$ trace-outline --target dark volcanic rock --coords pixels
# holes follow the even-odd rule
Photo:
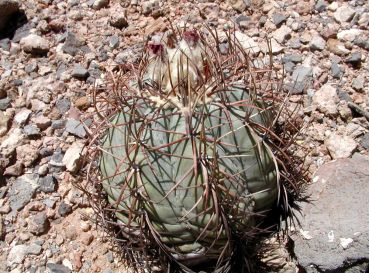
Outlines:
[[[85,53],[90,51],[87,45],[86,46],[86,42],[76,37],[74,33],[70,32],[68,32],[66,37],[64,45],[62,46],[62,50],[63,52],[68,54],[74,56],[81,53]]]
[[[50,193],[55,191],[56,189],[56,185],[54,177],[50,175],[46,175],[48,176],[42,177],[39,180],[40,187],[39,190],[43,192]]]
[[[3,111],[4,111],[11,106],[11,102],[10,98],[7,97],[3,99],[0,99],[0,110]]]
[[[31,199],[39,186],[38,183],[38,179],[39,179],[38,175],[34,174],[26,174],[15,180],[10,189],[9,194],[10,207],[14,210],[19,210],[23,208],[26,204],[28,204]]]
[[[29,218],[28,225],[29,223],[29,228],[30,232],[36,235],[40,235],[44,233],[48,230],[49,226],[49,221],[45,212],[40,212],[35,215],[31,215]]]
[[[50,263],[46,263],[48,264],[46,265],[50,272],[55,273],[70,273],[71,271],[70,269],[65,266],[61,264]]]
[[[89,73],[87,69],[82,66],[78,64],[74,67],[74,68],[72,72],[72,76],[79,79],[86,79],[89,75]]]
[[[369,151],[369,133],[366,133],[363,137],[361,141],[361,145],[367,150]]]
[[[277,26],[279,26],[287,20],[287,17],[284,15],[280,13],[276,13],[272,15],[273,23]]]
[[[369,158],[361,155],[355,156],[350,159],[340,159],[324,165],[318,170],[308,191],[311,202],[303,204],[300,217],[301,225],[299,234],[294,234],[294,250],[298,263],[307,273],[326,272],[368,272],[366,271],[351,271],[352,267],[369,260],[369,198]]]
[[[73,135],[77,136],[78,137],[83,138],[86,136],[86,132],[81,122],[78,121],[73,119],[68,119],[67,123],[66,124],[66,131]]]
[[[72,206],[71,206],[63,201],[62,201],[58,209],[58,211],[59,215],[63,217],[67,215],[72,212]]]

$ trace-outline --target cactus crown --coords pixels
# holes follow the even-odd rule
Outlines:
[[[102,222],[113,219],[119,229],[114,236],[122,240],[128,258],[137,262],[137,252],[148,256],[138,268],[150,268],[153,257],[160,257],[161,267],[173,272],[194,272],[197,267],[210,272],[232,272],[232,264],[243,261],[237,266],[241,272],[246,272],[245,257],[235,252],[247,249],[255,236],[262,231],[261,225],[268,212],[279,204],[288,212],[288,203],[282,193],[288,192],[297,195],[299,191],[298,179],[292,176],[300,170],[289,155],[283,138],[291,138],[290,130],[282,131],[279,137],[274,132],[280,105],[280,95],[272,78],[272,65],[257,70],[247,49],[243,48],[230,32],[223,33],[220,38],[218,32],[208,31],[187,30],[177,33],[173,31],[159,38],[155,37],[147,43],[145,53],[138,67],[134,65],[119,76],[113,78],[109,91],[96,96],[96,106],[102,121],[96,124],[96,135],[91,143],[91,155],[99,160],[99,167],[91,168],[92,172],[102,176],[95,182],[103,187],[101,193],[107,195],[108,202],[94,203],[101,216]]]

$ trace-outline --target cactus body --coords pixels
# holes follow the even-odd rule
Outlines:
[[[242,81],[225,77],[222,73],[231,73],[232,63],[225,65],[212,61],[207,45],[202,44],[196,33],[184,33],[177,47],[171,46],[166,49],[160,45],[153,45],[146,66],[132,91],[120,96],[121,104],[115,114],[110,117],[108,126],[101,141],[101,152],[99,163],[103,189],[107,194],[110,206],[116,217],[123,236],[134,245],[144,246],[155,245],[172,261],[180,265],[183,271],[190,272],[194,266],[213,261],[211,268],[230,272],[229,265],[238,239],[246,241],[257,233],[263,216],[276,204],[279,196],[279,173],[277,161],[271,148],[262,136],[273,125],[274,109]]]
[[[225,109],[216,103],[199,106],[189,118],[177,108],[157,110],[150,102],[139,100],[133,102],[115,117],[102,145],[104,152],[101,158],[100,166],[102,174],[106,179],[103,183],[104,189],[108,194],[110,202],[117,207],[116,215],[123,227],[138,231],[144,223],[148,222],[152,230],[165,246],[166,250],[179,260],[197,260],[217,259],[228,245],[227,223],[233,223],[236,232],[251,232],[255,225],[254,214],[264,213],[274,205],[278,194],[277,175],[277,168],[270,149],[244,119],[247,113],[238,107],[229,107]],[[232,95],[248,96],[244,89],[234,89]],[[261,113],[255,113],[253,119],[264,124]],[[189,127],[197,128],[189,133]]]

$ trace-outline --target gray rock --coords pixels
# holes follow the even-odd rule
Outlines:
[[[109,47],[115,49],[113,48],[117,48],[119,45],[119,37],[115,35],[110,37],[109,38]]]
[[[84,138],[86,136],[86,132],[83,126],[80,121],[79,121],[72,119],[68,119],[67,121],[65,130],[71,134],[76,136],[80,138]]]
[[[0,48],[4,50],[5,51],[10,51],[10,39],[6,38],[1,40],[0,41]]]
[[[284,68],[287,73],[292,73],[294,71],[295,65],[293,62],[288,62],[284,64]]]
[[[86,79],[89,75],[89,74],[88,70],[79,64],[77,64],[74,68],[72,72],[72,76],[79,79]]]
[[[364,76],[360,76],[358,77],[353,79],[352,82],[351,86],[357,91],[363,91],[365,82],[365,80]]]
[[[319,12],[321,12],[325,11],[328,5],[326,1],[322,0],[318,0],[316,4],[315,5],[315,10]]]
[[[219,46],[220,53],[224,55],[228,54],[229,50],[229,43],[220,43]]]
[[[7,262],[7,266],[11,267],[11,269],[14,265],[21,264],[24,260],[26,256],[31,254],[36,255],[40,254],[42,251],[42,247],[37,244],[33,243],[29,245],[17,245],[13,247],[10,251],[8,255]]]
[[[19,11],[19,2],[15,0],[0,0],[0,31],[4,28],[8,21],[11,15]]]
[[[65,114],[70,108],[71,104],[69,99],[65,98],[61,98],[63,99],[58,99],[56,102],[56,107],[61,114]]]
[[[94,0],[92,6],[94,9],[99,10],[99,9],[107,7],[109,4],[109,0]]]
[[[300,39],[296,38],[294,38],[289,41],[289,46],[294,49],[298,49],[301,48],[302,45]]]
[[[34,195],[36,191],[39,186],[38,182],[39,176],[36,174],[26,174],[16,179],[13,184],[12,184],[8,194],[10,203],[10,207],[14,210],[19,210],[23,208],[26,204],[28,204]]]
[[[356,45],[367,50],[369,50],[369,40],[362,37],[356,37],[353,42]]]
[[[58,211],[59,215],[63,217],[71,213],[72,211],[72,206],[68,204],[63,201],[62,201],[59,206]]]
[[[362,59],[362,54],[359,52],[355,52],[351,54],[350,54],[348,58],[344,61],[347,63],[348,63],[352,64],[355,67],[360,66]]]
[[[25,67],[25,71],[28,73],[36,72],[38,68],[38,64],[35,62],[34,62],[27,64]]]
[[[285,91],[290,93],[291,94],[303,94],[305,90],[309,89],[308,88],[308,84],[300,81],[299,82],[295,82],[289,83],[284,84],[284,89]]]
[[[302,56],[299,54],[286,54],[282,59],[282,63],[286,63],[290,62],[295,63],[301,63],[302,61]]]
[[[263,15],[259,18],[259,22],[258,22],[260,27],[263,27],[266,23],[268,19],[268,17],[264,15]]]
[[[114,261],[114,256],[112,251],[108,251],[106,254],[107,261],[110,263],[113,263]]]
[[[20,40],[20,44],[24,52],[36,55],[42,55],[46,54],[49,50],[50,49],[50,45],[48,41],[44,38],[35,34],[29,34],[29,35],[25,37]]]
[[[349,159],[340,159],[324,165],[318,170],[308,190],[311,202],[302,204],[300,220],[301,226],[299,234],[293,235],[295,255],[299,264],[307,273],[326,272],[367,272],[365,271],[352,271],[357,265],[369,260],[369,250],[368,246],[369,238],[369,189],[368,184],[369,178],[368,157],[362,156]]]
[[[33,124],[29,124],[31,125],[26,125],[23,129],[24,132],[27,136],[32,137],[39,136],[40,134],[40,129],[35,125]]]
[[[52,175],[48,175],[44,177],[41,177],[39,180],[39,186],[40,184],[39,190],[43,192],[48,193],[55,192],[56,188],[56,185],[54,177]]]
[[[354,16],[356,12],[351,7],[347,5],[343,5],[336,10],[333,15],[335,20],[340,23],[342,23],[350,21]]]
[[[113,49],[117,48],[119,45],[119,37],[115,35],[110,37],[109,38],[109,47]]]
[[[339,99],[344,101],[351,102],[352,102],[352,100],[349,94],[345,91],[341,89],[338,89],[338,93],[337,91]]]
[[[251,17],[243,15],[240,15],[235,18],[236,23],[241,27],[246,27],[250,24],[251,20]]]
[[[360,143],[363,147],[364,148],[369,151],[369,133],[366,133],[362,138],[361,142]]]
[[[28,220],[28,228],[31,233],[36,235],[40,235],[44,233],[48,230],[49,226],[49,221],[45,212],[40,212],[35,215],[31,215]]]
[[[45,198],[42,202],[48,207],[50,208],[54,208],[56,201],[49,198]]]
[[[324,39],[319,35],[314,35],[311,40],[309,44],[311,49],[321,51],[325,49],[326,43]]]
[[[64,163],[62,161],[64,155],[60,150],[56,150],[52,156],[49,162],[49,165],[53,167],[61,168],[65,167]]]
[[[23,80],[21,79],[15,79],[11,82],[14,86],[18,86],[17,87],[22,85],[23,84]]]
[[[301,66],[297,66],[292,75],[293,82],[294,81],[299,82],[303,82],[312,80],[313,75],[313,71],[312,67],[310,67],[299,65]]]
[[[331,73],[333,78],[340,79],[343,73],[343,71],[339,65],[335,62],[332,62],[331,67]]]
[[[11,106],[11,102],[10,98],[7,97],[3,99],[0,99],[0,110],[3,111],[4,111]]]
[[[51,156],[53,154],[53,150],[47,147],[44,147],[40,149],[39,152],[40,156],[43,157]]]
[[[61,129],[65,128],[66,122],[66,120],[53,120],[52,123],[51,127],[54,129]]]
[[[71,270],[65,266],[61,264],[49,263],[47,263],[46,266],[52,273],[71,273]]]
[[[77,38],[75,34],[71,32],[67,32],[64,44],[63,43],[62,50],[63,52],[72,56],[74,56],[78,54],[85,53],[89,52],[90,50],[86,44],[86,41],[83,40],[79,38]]]
[[[273,23],[278,27],[287,20],[287,17],[283,14],[279,13],[275,13],[272,15]]]
[[[111,16],[110,21],[110,25],[116,28],[121,29],[128,27],[128,22],[126,18],[123,14],[118,13]]]

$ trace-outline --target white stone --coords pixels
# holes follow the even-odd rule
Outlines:
[[[281,44],[285,42],[290,36],[292,31],[288,26],[284,25],[282,25],[279,29],[275,30],[272,34],[272,36],[277,42]]]
[[[49,41],[35,34],[30,34],[20,40],[20,44],[23,50],[28,53],[37,54],[43,54],[48,52],[50,47]]]
[[[245,3],[247,1],[241,0],[228,0],[229,4],[231,5],[233,9],[239,12],[244,12],[247,7]]]
[[[3,113],[3,111],[0,111],[0,137],[4,136],[7,132],[9,127],[10,120],[8,116]]]
[[[20,145],[25,138],[25,135],[23,134],[21,129],[17,128],[16,128],[9,134],[8,138],[7,138],[1,142],[0,148],[5,148],[14,147]]]
[[[109,0],[95,0],[93,4],[93,8],[98,10],[99,9],[103,8],[107,6],[108,6],[109,2]]]
[[[41,246],[34,243],[30,244],[32,245],[17,245],[13,247],[10,251],[8,255],[7,264],[10,267],[22,263],[27,255],[32,254],[36,255],[40,254],[42,250]]]
[[[319,35],[314,35],[311,41],[310,42],[310,48],[313,50],[317,50],[321,51],[325,49],[326,44],[325,40]]]
[[[248,53],[257,55],[260,51],[260,48],[258,44],[250,37],[249,36],[238,31],[236,31],[235,34],[236,39],[238,40],[241,45]]]
[[[353,243],[353,239],[351,238],[340,238],[340,245],[344,248],[342,249],[346,249],[351,245],[349,244]]]
[[[347,22],[351,20],[355,14],[356,12],[350,6],[344,5],[343,5],[336,10],[333,15],[336,21],[340,22],[341,23]]]
[[[323,113],[329,115],[337,115],[338,111],[337,107],[338,107],[339,98],[336,91],[336,88],[328,84],[324,84],[314,95],[313,100],[313,104],[316,105],[318,110]]]
[[[350,29],[348,30],[343,30],[339,32],[338,31],[337,37],[339,40],[344,41],[348,41],[352,42],[353,41],[359,36],[360,36],[364,35],[363,30],[357,29]]]
[[[273,37],[270,41],[270,44],[271,48],[269,48],[268,44],[264,43],[261,44],[261,51],[266,54],[269,54],[270,50],[272,54],[275,55],[282,53],[284,51],[284,47],[282,47]]]
[[[348,136],[344,136],[334,133],[329,136],[329,137],[325,142],[325,144],[330,154],[333,159],[345,158],[349,158],[353,153],[357,147],[357,145],[356,141],[352,138]]]
[[[309,231],[305,231],[302,229],[298,230],[300,231],[300,233],[304,239],[309,240],[313,239],[313,237],[308,233],[310,233]]]
[[[332,2],[328,7],[329,10],[332,11],[336,11],[338,7],[338,3],[336,2]]]
[[[32,112],[32,111],[28,109],[25,109],[21,111],[15,115],[14,119],[17,124],[22,126],[23,125],[26,123],[30,116]]]
[[[71,260],[66,259],[65,258],[62,262],[63,265],[71,270],[73,270],[73,266],[71,262],[69,261]]]
[[[74,142],[68,149],[65,154],[62,161],[65,165],[67,170],[71,172],[74,172],[78,170],[82,153],[83,147],[84,147],[83,143],[79,142]]]

